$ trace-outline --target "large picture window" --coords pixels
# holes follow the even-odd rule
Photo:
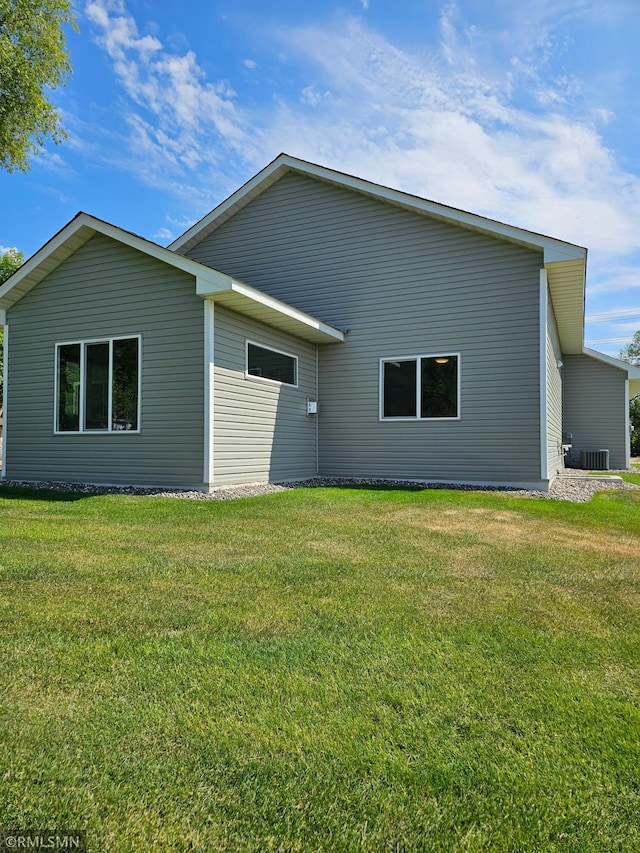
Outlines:
[[[59,344],[56,348],[56,399],[55,432],[123,432],[140,431],[140,337],[131,337],[85,342]]]
[[[459,417],[459,356],[455,353],[454,354],[428,355],[396,359],[382,359],[380,383],[381,389],[380,419],[455,419]]]
[[[247,341],[246,348],[246,375],[286,384],[297,386],[297,358],[287,353],[275,350]]]

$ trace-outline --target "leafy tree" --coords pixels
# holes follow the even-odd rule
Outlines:
[[[21,266],[24,261],[24,254],[15,248],[10,248],[0,255],[0,285],[5,281]]]
[[[0,0],[0,167],[8,171],[28,171],[30,157],[40,152],[46,138],[50,137],[56,144],[66,138],[58,112],[49,100],[48,91],[64,85],[71,72],[63,25],[68,24],[76,27],[70,0]]]
[[[640,367],[640,330],[635,332],[635,333],[630,343],[628,344],[620,351],[619,356],[620,359],[636,366]]]
[[[640,396],[637,396],[630,401],[630,423],[632,428],[631,441],[631,454],[634,456],[640,456]],[[630,343],[625,346],[619,353],[620,359],[636,366],[640,368],[640,329],[635,333]]]
[[[24,260],[24,254],[13,247],[0,255],[0,285],[9,278],[10,275],[21,266]],[[4,336],[2,327],[0,327],[0,410],[2,407],[2,396],[4,372],[3,351]]]
[[[631,456],[640,456],[640,395],[633,398],[630,402],[630,422],[632,427],[631,442]]]

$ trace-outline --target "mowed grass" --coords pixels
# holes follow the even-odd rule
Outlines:
[[[345,488],[299,490],[224,503],[115,496],[86,497],[0,488],[0,828],[85,828],[90,851],[577,851],[637,851],[640,847],[640,492],[599,493],[588,505],[536,500],[497,494]]]
[[[638,473],[624,473],[621,475],[623,479],[636,485],[640,485],[640,463],[635,462],[631,464],[631,468],[636,470]]]

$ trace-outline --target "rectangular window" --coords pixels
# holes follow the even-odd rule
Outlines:
[[[80,356],[81,348],[80,344],[67,344],[58,347],[57,360],[57,429],[61,431],[78,431],[80,427]]]
[[[55,428],[57,432],[106,432],[139,431],[140,361],[140,337],[133,337],[56,345],[56,421]]]
[[[109,422],[109,397],[110,347],[109,343],[98,343],[85,345],[85,430],[107,430]]]
[[[286,384],[297,386],[297,358],[289,354],[261,346],[247,341],[246,356],[246,375]]]
[[[417,407],[417,386],[416,359],[410,360],[383,362],[384,379],[383,412],[384,417],[416,417]]]
[[[455,419],[459,417],[459,356],[451,354],[445,355],[428,355],[397,359],[381,359],[381,418],[386,419]]]

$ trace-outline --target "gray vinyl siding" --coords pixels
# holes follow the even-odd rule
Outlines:
[[[316,418],[307,416],[307,399],[316,400],[316,349],[314,345],[278,331],[217,305],[214,310],[214,348],[215,352],[214,387],[214,485],[292,480],[313,477],[316,473]],[[245,376],[245,344],[247,340],[297,357],[298,387]]]
[[[562,436],[563,432],[562,409],[562,374],[557,362],[562,361],[561,349],[554,312],[549,292],[547,294],[547,326],[546,335],[547,367],[546,373],[547,393],[547,456],[548,472],[550,479],[562,472],[564,465],[564,459],[562,451]]]
[[[195,278],[101,235],[95,236],[47,277],[9,311],[9,391],[7,419],[7,476],[12,479],[170,486],[203,488],[204,311],[202,299],[195,295]],[[141,335],[142,358],[141,433],[54,435],[54,383],[56,343],[123,335]]]
[[[299,174],[289,173],[191,250],[189,256],[245,281],[329,323],[349,331],[346,343],[320,346],[320,474],[340,476],[376,476],[502,483],[540,482],[540,384],[539,271],[543,262],[541,253],[441,222]],[[457,421],[379,422],[379,358],[454,352],[461,353],[461,418]]]
[[[608,449],[610,453],[610,468],[627,468],[629,462],[627,455],[627,432],[626,413],[628,409],[625,372],[586,355],[564,356],[564,429],[573,434],[572,462],[578,464],[580,460],[580,451]]]

